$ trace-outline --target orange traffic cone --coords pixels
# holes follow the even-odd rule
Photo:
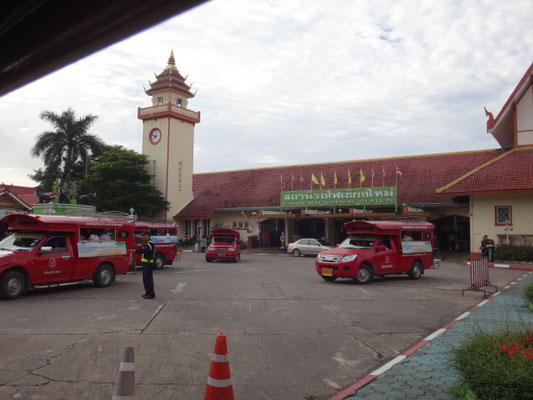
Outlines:
[[[112,400],[135,400],[135,374],[134,351],[132,347],[126,347],[123,353],[122,360],[119,367],[119,372]]]
[[[214,352],[212,359],[205,393],[204,400],[234,400],[234,397],[232,385],[227,350],[226,336],[222,333],[218,333],[216,339]]]

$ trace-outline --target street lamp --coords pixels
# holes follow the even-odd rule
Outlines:
[[[506,231],[507,239],[507,244],[510,245],[509,236],[509,231],[513,232],[513,227],[512,227],[507,224],[506,224],[504,228],[505,233]]]

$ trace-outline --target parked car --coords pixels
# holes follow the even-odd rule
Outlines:
[[[316,255],[325,250],[332,249],[326,241],[322,239],[308,238],[304,238],[289,244],[287,249],[288,253],[298,257],[301,255]]]

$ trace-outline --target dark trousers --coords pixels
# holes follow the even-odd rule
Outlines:
[[[143,272],[143,282],[145,290],[145,294],[151,296],[155,296],[153,278],[153,269],[154,263],[147,263],[143,262],[142,264]]]

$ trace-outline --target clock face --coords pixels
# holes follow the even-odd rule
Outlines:
[[[151,143],[155,145],[156,144],[161,140],[162,135],[160,130],[156,128],[149,133],[149,139]]]

